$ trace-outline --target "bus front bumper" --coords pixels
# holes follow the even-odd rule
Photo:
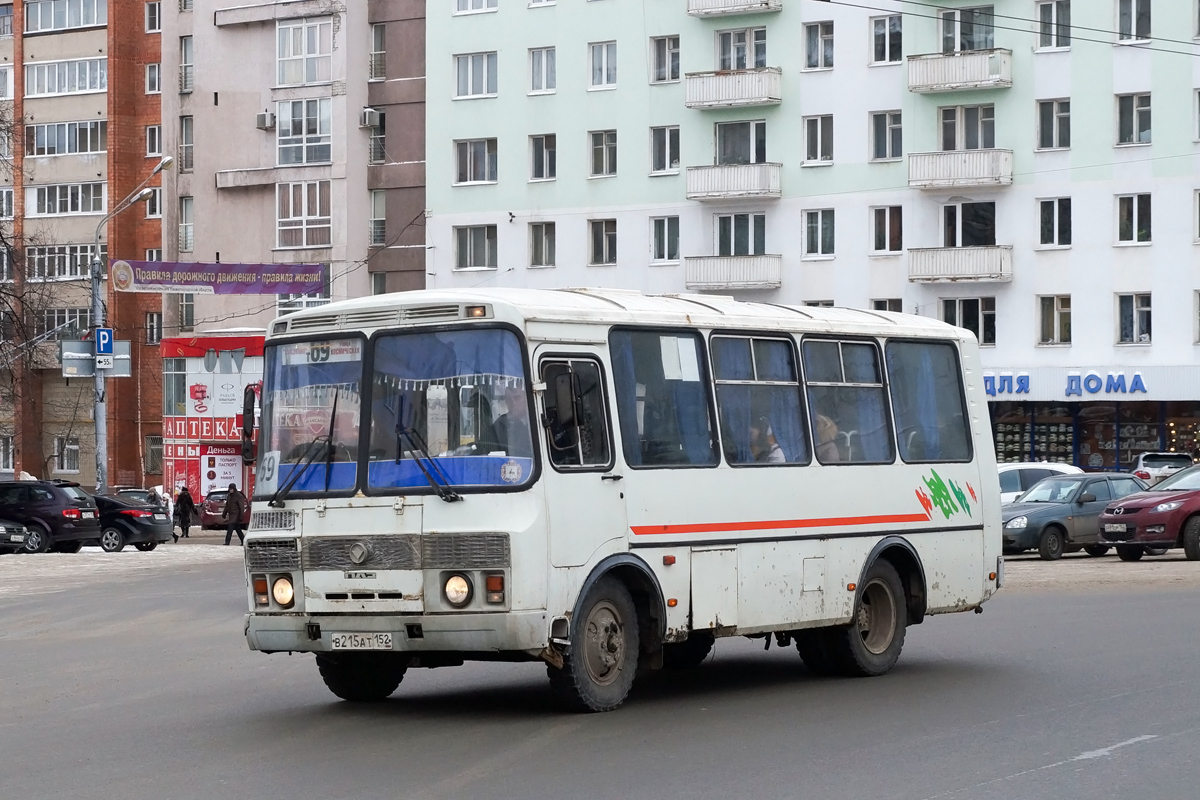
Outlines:
[[[250,649],[266,652],[327,652],[333,649],[331,636],[336,633],[391,633],[392,652],[487,652],[514,651],[539,652],[548,644],[549,624],[546,611],[527,611],[484,614],[447,614],[402,616],[388,615],[366,616],[272,613],[249,613],[245,619],[245,633]]]

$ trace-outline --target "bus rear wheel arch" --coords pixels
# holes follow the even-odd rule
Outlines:
[[[858,587],[853,617],[850,624],[826,629],[820,649],[821,661],[814,665],[817,672],[835,671],[839,674],[854,677],[878,676],[888,672],[895,664],[903,647],[907,625],[906,592],[899,573],[891,561],[880,557],[867,569]]]
[[[629,589],[614,575],[609,573],[589,583],[577,604],[569,635],[569,646],[562,658],[561,668],[548,664],[547,670],[552,689],[560,701],[571,710],[586,712],[600,712],[613,710],[622,704],[632,687],[637,670],[641,648],[638,623],[639,613]]]

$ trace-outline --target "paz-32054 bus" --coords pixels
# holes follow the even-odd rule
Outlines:
[[[639,668],[697,666],[720,636],[752,636],[794,643],[808,668],[829,674],[878,675],[890,670],[900,654],[907,628],[929,615],[978,609],[1003,581],[997,474],[976,342],[969,333],[930,319],[879,312],[783,306],[712,296],[650,296],[615,290],[494,290],[405,293],[357,299],[291,314],[272,323],[267,340],[253,512],[245,553],[250,610],[245,631],[251,648],[267,652],[313,651],[324,682],[341,699],[367,701],[388,698],[409,668],[455,665],[467,660],[545,661],[553,690],[575,709],[609,710],[623,702]]]

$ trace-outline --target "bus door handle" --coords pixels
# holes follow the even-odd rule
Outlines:
[[[608,474],[600,476],[603,481],[612,481],[616,482],[622,480],[623,476],[619,474]]]

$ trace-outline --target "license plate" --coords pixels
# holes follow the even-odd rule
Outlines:
[[[356,633],[331,633],[332,650],[392,650],[392,633],[372,633],[368,634]]]
[[[20,543],[24,541],[24,534],[9,534],[9,542]]]
[[[84,511],[81,516],[85,519],[94,519],[96,515],[95,516],[95,512],[89,511]]]
[[[1125,533],[1127,529],[1126,525],[1122,524],[1104,524],[1104,531],[1107,533]]]
[[[154,519],[157,520],[166,520],[166,517],[167,518],[165,514],[154,514]]]

